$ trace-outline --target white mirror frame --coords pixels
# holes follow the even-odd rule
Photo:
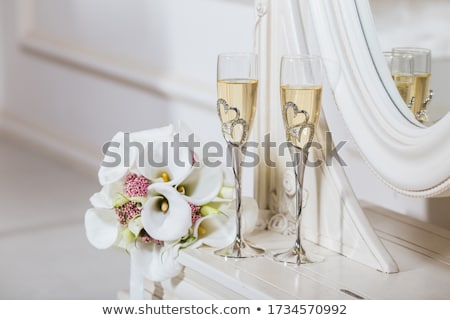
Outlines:
[[[387,68],[382,67],[384,60],[379,44],[368,0],[343,0],[339,1],[319,0],[299,0],[301,7],[309,6],[311,13],[310,17],[315,28],[316,40],[321,53],[338,61],[341,69],[341,76],[333,91],[340,112],[361,154],[368,164],[382,181],[401,194],[416,197],[448,196],[450,183],[450,118],[449,114],[431,127],[424,127],[407,114],[403,115],[398,107],[403,103],[390,77]]]

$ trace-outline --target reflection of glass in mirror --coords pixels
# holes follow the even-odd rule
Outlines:
[[[409,108],[412,108],[415,100],[414,95],[413,85],[414,81],[414,65],[413,56],[409,54],[400,53],[392,52],[384,52],[384,55],[388,64],[392,77],[398,90],[400,95]]]
[[[392,49],[393,53],[409,54],[413,56],[414,66],[414,81],[413,88],[415,101],[411,109],[413,113],[419,121],[424,122],[428,120],[426,109],[431,99],[432,94],[430,90],[431,74],[431,50],[422,48],[402,47]]]

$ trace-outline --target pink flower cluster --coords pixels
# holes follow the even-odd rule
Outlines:
[[[129,197],[146,197],[148,192],[148,188],[151,183],[151,181],[143,176],[139,176],[134,173],[129,173],[125,179],[123,190],[125,195]],[[127,227],[129,222],[133,219],[140,215],[142,210],[142,204],[138,202],[130,201],[114,209],[118,217],[119,222],[123,227]],[[145,243],[155,243],[158,245],[163,245],[163,241],[157,240],[149,236],[145,229],[142,229],[138,235],[138,239]]]
[[[123,205],[115,208],[115,211],[118,217],[119,222],[121,225],[126,227],[128,224],[128,222],[137,216],[140,215],[142,210],[141,205],[135,202],[130,201]]]
[[[202,217],[200,213],[200,211],[201,207],[193,204],[191,203],[189,203],[191,210],[191,216],[192,224],[193,224]]]
[[[164,243],[163,241],[154,239],[150,236],[148,234],[145,229],[142,229],[139,234],[139,239],[143,242],[147,244],[154,243],[158,245],[163,245]]]
[[[124,187],[124,194],[130,197],[143,197],[147,196],[148,188],[151,183],[152,182],[143,176],[138,176],[137,174],[133,173],[129,173],[126,177]]]

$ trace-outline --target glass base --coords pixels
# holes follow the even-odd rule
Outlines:
[[[295,246],[288,250],[275,254],[273,257],[274,260],[285,264],[294,264],[298,265],[312,263],[323,262],[324,258],[318,255],[308,253],[307,255],[302,247]]]
[[[228,258],[248,258],[259,257],[264,256],[265,250],[254,245],[251,242],[245,241],[242,239],[235,239],[231,244],[224,248],[215,251],[214,253],[217,255]]]

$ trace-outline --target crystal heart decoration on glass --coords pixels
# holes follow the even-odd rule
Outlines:
[[[283,106],[284,112],[282,112],[284,124],[286,129],[286,136],[290,138],[287,139],[296,146],[302,148],[306,146],[312,142],[314,136],[314,132],[315,128],[313,123],[309,123],[310,119],[309,113],[305,110],[299,110],[298,106],[294,102],[289,101]]]
[[[220,120],[222,124],[222,132],[226,140],[230,143],[237,146],[242,145],[246,141],[248,137],[249,127],[246,121],[241,118],[240,112],[238,108],[230,106],[225,99],[218,99],[217,104],[217,110]]]

